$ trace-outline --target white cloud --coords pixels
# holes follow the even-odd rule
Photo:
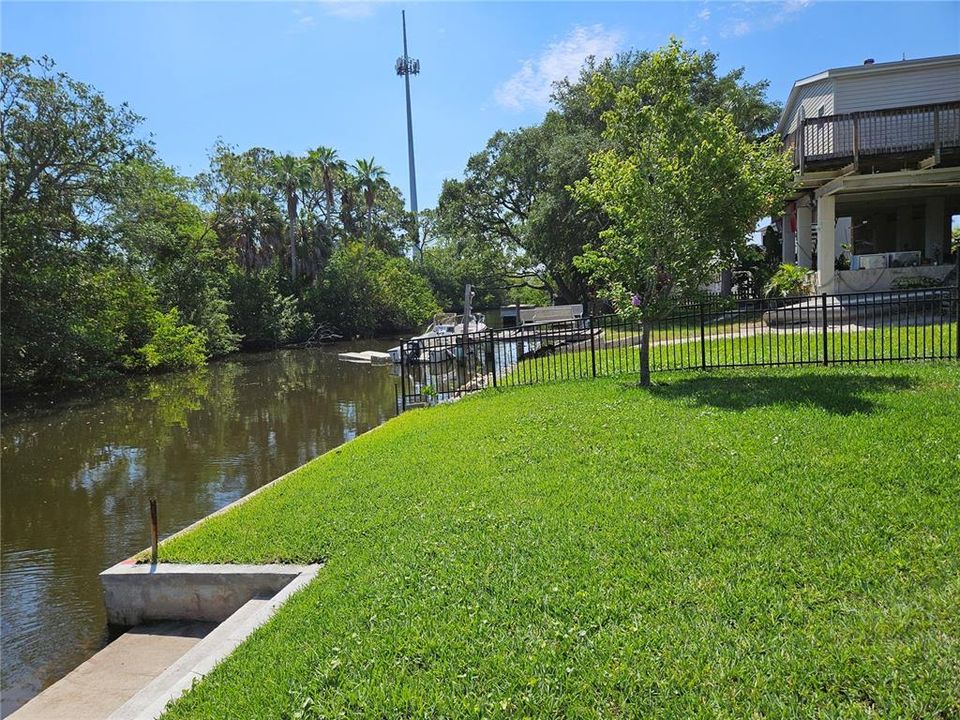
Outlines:
[[[321,4],[327,14],[339,18],[349,20],[358,20],[367,18],[373,15],[374,9],[374,3],[360,0],[323,0]]]
[[[742,3],[732,6],[735,10],[732,19],[727,20],[721,28],[721,35],[725,37],[742,37],[757,31],[767,31],[793,19],[799,13],[807,8],[812,4],[812,0],[786,0],[779,2],[754,2]]]
[[[497,102],[506,107],[517,110],[532,106],[544,106],[548,103],[553,83],[568,77],[575,78],[588,57],[606,58],[614,55],[620,46],[621,36],[620,32],[608,31],[600,24],[586,27],[578,26],[565,38],[549,45],[538,58],[525,60],[520,70],[500,85],[495,92]]]
[[[703,8],[696,16],[702,21],[708,21],[711,15],[711,11],[708,8]]]
[[[316,21],[315,17],[297,6],[292,11],[295,21],[289,32],[297,33],[307,31],[315,25]]]

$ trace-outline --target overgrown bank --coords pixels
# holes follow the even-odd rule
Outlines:
[[[258,497],[161,547],[166,562],[327,561],[321,577],[171,710],[169,717],[496,716],[950,716],[960,713],[960,519],[955,510],[960,490],[960,463],[954,430],[960,417],[960,368],[938,365],[674,375],[645,392],[616,380],[573,382],[480,395],[434,409],[412,412],[320,459]]]

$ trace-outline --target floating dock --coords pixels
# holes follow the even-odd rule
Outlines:
[[[392,363],[389,353],[376,351],[361,351],[359,352],[346,352],[338,354],[339,360],[347,362],[371,364]]]

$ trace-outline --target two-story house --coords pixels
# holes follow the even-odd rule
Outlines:
[[[951,218],[960,214],[960,54],[886,63],[867,61],[862,65],[827,70],[794,83],[777,128],[787,147],[793,150],[795,188],[782,219],[783,261],[817,270],[817,291],[837,293],[884,290],[919,281],[942,282],[950,275],[955,259],[950,246]]]

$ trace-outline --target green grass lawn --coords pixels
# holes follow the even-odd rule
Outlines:
[[[664,374],[649,391],[612,378],[479,393],[452,404],[412,411],[320,458],[254,499],[161,546],[161,560],[177,562],[327,562],[320,576],[167,713],[171,718],[384,717],[960,717],[960,364],[932,364]]]
[[[708,367],[734,367],[755,364],[820,364],[823,359],[823,337],[820,328],[806,326],[778,332],[765,328],[763,334],[749,335],[749,327],[709,327],[705,344],[699,341],[699,332],[666,339],[654,333],[651,349],[651,370],[658,371],[699,368],[705,359]],[[872,329],[829,331],[827,337],[827,354],[831,363],[847,363],[919,358],[953,358],[957,353],[958,328],[956,321],[933,324],[897,327],[883,326]],[[598,375],[611,376],[639,372],[639,336],[608,329],[598,340],[593,358],[589,347],[564,351],[524,360],[498,379],[502,386],[536,383],[541,381],[592,376],[594,361]],[[723,333],[739,333],[734,336],[719,336]]]

